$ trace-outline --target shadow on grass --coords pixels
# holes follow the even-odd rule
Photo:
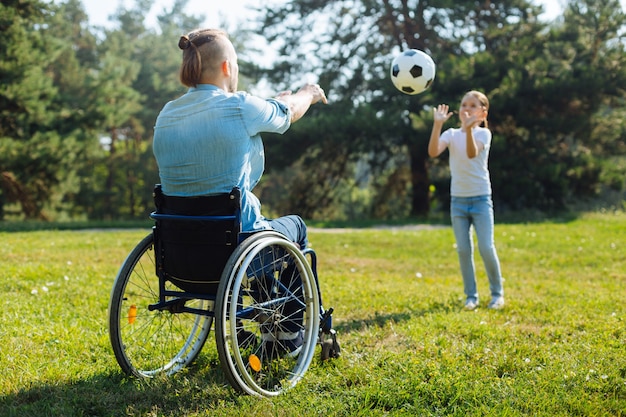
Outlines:
[[[338,331],[345,333],[359,330],[370,327],[377,327],[382,328],[389,322],[398,323],[410,320],[415,318],[432,314],[443,313],[447,313],[459,311],[458,300],[452,298],[445,302],[433,301],[425,308],[418,308],[407,311],[385,314],[375,312],[373,317],[362,319],[353,319],[348,321],[344,321],[333,326]]]
[[[216,357],[202,354],[194,364],[171,377],[159,377],[151,379],[129,378],[117,370],[74,381],[60,381],[56,383],[36,383],[16,393],[0,397],[0,416],[5,417],[85,417],[110,417],[136,415],[163,415],[182,416],[196,413],[200,410],[213,410],[222,407],[227,403],[236,408],[248,402],[248,396],[239,394],[228,383]],[[457,300],[451,299],[444,302],[433,301],[423,308],[388,314],[375,313],[373,317],[342,322],[335,327],[341,334],[360,330],[366,327],[383,327],[389,322],[397,323],[432,314],[446,313],[458,310]]]
[[[76,381],[51,384],[34,385],[15,394],[0,397],[0,415],[4,417],[53,417],[94,416],[165,415],[188,415],[203,409],[213,409],[225,402],[231,402],[235,405],[241,401],[242,396],[229,386],[222,374],[219,365],[197,363],[187,370],[168,378],[141,379],[129,378],[118,372],[111,372]]]

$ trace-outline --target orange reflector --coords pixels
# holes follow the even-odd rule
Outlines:
[[[261,368],[261,362],[258,356],[251,354],[248,359],[251,369],[255,371],[256,372],[260,372]]]
[[[134,304],[129,307],[128,316],[128,322],[129,324],[133,324],[135,322],[137,315],[137,308]]]

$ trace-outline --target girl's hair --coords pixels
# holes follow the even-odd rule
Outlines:
[[[204,72],[210,72],[218,69],[225,56],[223,45],[219,38],[229,39],[227,33],[218,29],[201,29],[190,32],[189,34],[181,36],[178,43],[178,47],[183,50],[182,63],[180,69],[179,75],[181,83],[188,87],[196,87],[199,83]]]
[[[468,95],[472,96],[477,99],[487,112],[489,111],[489,101],[486,95],[483,93],[479,91],[475,90],[471,90],[466,93],[465,96],[469,96]],[[484,127],[488,128],[488,122],[486,117],[484,121],[483,120]]]

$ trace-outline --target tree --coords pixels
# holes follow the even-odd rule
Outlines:
[[[188,0],[176,0],[170,10],[164,10],[158,17],[158,27],[146,27],[145,13],[153,6],[153,0],[138,0],[133,4],[120,6],[112,17],[113,27],[103,30],[103,39],[98,48],[99,67],[94,73],[92,101],[94,118],[100,121],[99,127],[105,147],[103,162],[90,167],[83,174],[84,187],[80,197],[80,204],[86,208],[91,218],[134,218],[145,216],[152,208],[152,187],[158,180],[157,169],[151,149],[152,130],[156,116],[164,104],[182,94],[185,90],[177,78],[181,52],[177,47],[178,36],[201,24],[202,16],[190,16],[180,12],[185,6]]]
[[[497,108],[494,152],[496,157],[492,159],[492,167],[501,174],[494,180],[494,186],[499,192],[500,199],[510,208],[564,209],[568,201],[596,195],[600,186],[602,165],[600,159],[621,151],[623,156],[624,125],[625,45],[619,33],[626,24],[625,16],[616,0],[583,0],[570,2],[560,23],[553,25],[547,33],[541,35],[538,42],[531,39],[517,40],[502,55],[501,63],[511,69],[494,94]],[[611,128],[603,129],[609,119]],[[604,122],[597,123],[600,113]]]
[[[297,80],[300,74],[309,72],[317,75],[321,85],[328,90],[336,107],[342,109],[347,118],[335,117],[311,127],[308,136],[317,138],[312,147],[300,147],[302,158],[313,162],[305,165],[305,170],[323,161],[332,164],[332,157],[349,155],[351,161],[365,160],[370,166],[373,178],[384,172],[394,173],[403,168],[402,163],[408,163],[410,168],[411,215],[425,215],[429,213],[430,194],[429,162],[426,150],[429,133],[429,113],[423,110],[435,101],[457,102],[464,91],[473,88],[490,90],[496,87],[505,69],[498,68],[482,74],[471,58],[478,52],[488,53],[520,35],[537,34],[543,27],[536,19],[539,9],[526,0],[499,2],[460,2],[440,0],[365,0],[350,2],[296,0],[279,5],[272,4],[264,10],[263,32],[270,43],[278,49],[280,57],[269,73],[273,81],[287,86]],[[436,62],[442,63],[433,89],[423,95],[412,97],[404,96],[393,89],[388,79],[389,64],[393,55],[406,48],[416,48],[429,52]],[[351,122],[351,115],[363,110],[368,114],[368,122],[349,128],[344,126]],[[453,61],[469,71],[463,74],[446,65],[446,61]],[[389,183],[378,189],[389,190],[392,182],[407,176],[389,175]],[[354,165],[339,163],[347,170],[340,174],[348,177]],[[328,135],[329,131],[349,131],[346,136]],[[406,187],[395,187],[399,193],[405,193]],[[325,110],[315,108],[313,112],[322,114]],[[398,158],[398,151],[403,152],[407,157]],[[299,140],[294,131],[292,140]],[[402,196],[386,196],[394,199]],[[318,184],[328,183],[322,179]],[[312,158],[316,153],[321,158]]]
[[[570,0],[562,21],[549,25],[536,19],[541,9],[526,0],[461,2],[438,0],[364,0],[353,2],[296,0],[265,8],[262,32],[280,54],[268,77],[288,87],[303,73],[314,73],[332,97],[333,111],[315,107],[316,123],[308,126],[306,134],[295,127],[288,135],[289,151],[270,146],[270,151],[295,156],[297,169],[313,175],[292,186],[321,197],[312,202],[301,197],[298,208],[306,213],[317,211],[333,197],[319,186],[339,183],[332,178],[353,176],[363,160],[368,162],[370,175],[378,180],[367,184],[376,195],[369,201],[402,201],[402,193],[410,190],[412,215],[428,214],[430,197],[447,206],[449,176],[441,159],[427,160],[426,145],[430,132],[432,105],[443,102],[455,107],[466,90],[482,89],[491,100],[490,126],[494,134],[491,162],[494,198],[500,207],[519,208],[563,209],[570,200],[595,195],[604,175],[614,188],[624,187],[614,174],[603,174],[602,158],[624,148],[624,41],[624,15],[617,0]],[[433,88],[417,97],[407,97],[393,90],[388,79],[390,57],[409,47],[427,51],[439,65]],[[366,114],[367,121],[352,116],[358,113]],[[611,128],[601,121],[611,115]],[[372,213],[386,212],[379,207],[372,207]],[[333,170],[315,169],[321,166],[333,166]],[[406,168],[409,163],[410,175],[401,174]],[[431,191],[431,182],[437,187],[434,195]],[[398,183],[409,180],[409,186]]]
[[[0,8],[0,27],[2,31],[0,42],[0,74],[2,81],[0,89],[0,171],[2,172],[0,206],[6,203],[19,203],[19,208],[25,218],[47,218],[44,208],[57,209],[63,205],[65,195],[76,188],[76,171],[88,140],[88,126],[81,114],[79,98],[85,71],[79,70],[82,64],[76,54],[83,49],[77,48],[60,33],[73,34],[79,32],[85,17],[74,1],[68,8],[59,7],[33,0],[3,2]],[[89,43],[88,37],[81,42]]]

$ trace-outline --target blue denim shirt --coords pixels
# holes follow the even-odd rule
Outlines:
[[[252,191],[262,176],[264,169],[264,150],[260,132],[284,133],[290,126],[291,115],[287,105],[273,99],[262,99],[243,92],[227,93],[214,85],[203,84],[191,89],[181,97],[166,104],[157,118],[154,130],[153,150],[159,169],[160,178],[164,194],[172,196],[196,196],[228,193],[235,185],[242,190],[242,227],[244,231],[269,229],[269,223],[261,214],[261,204]]]

